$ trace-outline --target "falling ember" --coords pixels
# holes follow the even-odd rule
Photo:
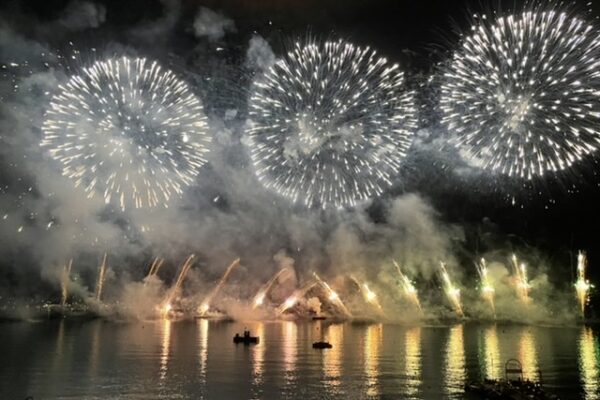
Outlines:
[[[512,263],[515,282],[517,293],[519,297],[523,303],[529,303],[529,292],[530,286],[528,281],[526,265],[523,263],[519,263],[519,262],[515,254],[513,254],[511,259]]]
[[[477,265],[477,267],[481,282],[481,294],[484,299],[488,301],[495,315],[495,307],[494,300],[495,290],[491,283],[488,275],[488,271],[485,259],[483,257]]]
[[[412,301],[414,305],[416,305],[422,311],[418,296],[418,292],[414,285],[406,275],[402,271],[398,263],[394,259],[393,262],[400,276],[401,283],[405,296]]]
[[[68,289],[69,279],[72,267],[72,264],[73,260],[71,259],[68,264],[65,265],[63,271],[61,278],[61,306],[65,307],[68,297]]]
[[[224,285],[229,276],[234,268],[238,266],[240,262],[240,258],[236,258],[228,267],[217,285],[204,300],[198,308],[198,313],[201,315],[205,315],[208,311],[210,309],[210,305],[212,300],[219,292]]]
[[[261,287],[255,296],[253,300],[253,308],[259,307],[263,305],[265,298],[272,287],[280,278],[288,274],[292,274],[292,269],[289,267],[285,267],[279,271],[265,284]]]
[[[191,254],[186,260],[182,266],[182,267],[175,283],[170,290],[168,295],[164,301],[160,309],[161,313],[165,316],[171,311],[172,307],[172,300],[176,297],[187,274],[189,270],[193,264],[194,254]]]
[[[101,299],[106,270],[107,253],[104,253],[103,259],[101,264],[100,264],[97,281],[96,286],[95,298],[97,302],[101,301]]]
[[[577,297],[579,303],[582,316],[585,316],[585,307],[588,301],[589,290],[593,287],[590,283],[586,278],[587,258],[584,252],[580,251],[578,255],[577,274],[577,280],[575,284],[576,291]]]
[[[444,286],[444,290],[448,298],[452,304],[456,312],[460,317],[464,316],[460,300],[460,289],[454,286],[446,269],[445,264],[441,261],[441,275],[443,280]]]
[[[351,314],[342,301],[337,293],[324,281],[315,273],[313,274],[318,283],[326,290],[328,294],[328,298],[330,302],[338,306],[347,316],[351,316]]]

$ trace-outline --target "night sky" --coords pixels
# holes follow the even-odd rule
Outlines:
[[[258,203],[274,201],[278,204],[273,215],[291,215],[300,220],[310,213],[310,219],[328,221],[337,219],[330,213],[310,212],[298,206],[287,206],[285,200],[263,193],[237,203],[233,198],[238,191],[230,188],[239,178],[230,179],[214,171],[235,171],[247,169],[238,137],[243,118],[248,86],[255,75],[244,65],[248,43],[255,34],[265,38],[277,57],[293,41],[310,37],[318,39],[341,38],[363,46],[371,46],[406,69],[410,85],[418,89],[421,127],[431,132],[429,138],[444,138],[436,108],[436,87],[426,82],[428,77],[435,74],[459,40],[458,30],[467,30],[470,14],[519,5],[514,2],[492,2],[368,0],[256,0],[173,1],[167,0],[95,1],[106,13],[99,26],[70,29],[56,22],[63,20],[70,1],[11,1],[0,8],[0,65],[12,62],[15,52],[6,45],[16,36],[47,49],[67,50],[73,46],[84,54],[86,48],[94,47],[112,53],[120,50],[157,59],[199,86],[197,90],[213,120],[223,119],[226,109],[238,109],[238,124],[225,125],[234,131],[231,146],[223,145],[217,154],[221,162],[210,162],[197,179],[202,183],[185,194],[185,218],[204,218],[205,209],[217,208],[220,214],[213,222],[228,232],[225,236],[240,234],[280,235],[269,230],[275,223],[240,231],[221,224],[222,218],[231,215],[231,226],[262,223],[270,214],[269,210],[262,211]],[[376,199],[365,213],[374,227],[387,224],[386,204],[398,196],[416,192],[434,208],[435,220],[446,226],[459,227],[464,239],[452,241],[457,262],[465,266],[467,280],[474,275],[472,260],[480,254],[497,251],[529,253],[528,261],[543,263],[553,284],[565,288],[570,285],[577,250],[588,252],[591,281],[600,282],[600,249],[598,245],[600,190],[597,160],[588,158],[566,173],[529,182],[495,176],[478,171],[465,175],[457,174],[457,157],[453,149],[425,146],[412,149],[397,183],[380,199]],[[50,291],[40,265],[47,260],[55,261],[64,255],[28,254],[27,241],[14,244],[8,230],[2,234],[3,262],[0,268],[5,284],[0,287],[21,286],[24,280],[41,281],[34,287]],[[1,116],[5,147],[0,155],[3,169],[0,173],[0,184],[10,186],[9,193],[16,193],[15,185],[30,186],[17,180],[18,175],[30,183],[40,179],[33,168],[9,168],[17,152],[33,148],[32,141],[8,151],[6,146],[20,142],[11,135],[21,135],[11,107],[3,107]],[[147,240],[132,233],[130,216],[111,210],[94,209],[93,214],[116,230],[125,232],[130,244],[120,258],[132,262],[143,254],[147,259],[157,238]],[[215,11],[234,22],[235,27],[216,40],[195,37],[192,25],[199,6]],[[291,233],[282,246],[274,238],[262,247],[273,252],[282,247],[293,253],[296,240]],[[182,241],[167,246],[166,253],[176,258],[181,249],[193,250],[195,244]],[[575,8],[592,21],[600,11],[596,4],[590,13],[586,1],[576,2]],[[247,246],[245,239],[235,238],[225,253]],[[149,35],[149,23],[165,22],[160,31]],[[320,234],[330,237],[334,229],[323,221]],[[248,219],[235,211],[236,204],[256,216]],[[85,248],[80,251],[82,259],[93,258],[94,249]],[[306,257],[307,265],[322,262],[320,257]],[[29,104],[5,93],[3,99]],[[220,260],[219,256],[206,255],[206,263]],[[36,53],[23,50],[23,58],[31,58]],[[158,218],[162,228],[169,215]],[[39,198],[44,199],[44,190],[36,188]],[[321,243],[320,239],[310,239],[304,244]],[[138,218],[153,221],[150,213]],[[10,79],[5,73],[3,90]],[[271,255],[260,256],[257,265]],[[39,60],[30,60],[31,65],[41,64]],[[177,15],[169,20],[170,12]]]

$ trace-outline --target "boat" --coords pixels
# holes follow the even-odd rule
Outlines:
[[[534,382],[523,378],[522,366],[518,360],[510,359],[505,363],[505,379],[485,379],[481,382],[475,383],[468,383],[465,387],[465,391],[476,395],[486,399],[495,399],[518,400],[524,399],[537,400],[559,400],[557,396],[545,392],[540,382]]]
[[[313,321],[322,320],[326,320],[326,317],[324,316],[313,316],[312,319]]]
[[[237,332],[233,338],[233,342],[237,344],[241,343],[245,345],[254,344],[258,344],[259,342],[259,337],[250,335],[250,331],[246,330],[244,330],[243,335],[239,335]]]
[[[333,346],[328,342],[321,341],[317,342],[314,342],[312,345],[313,348],[318,349],[331,349]]]

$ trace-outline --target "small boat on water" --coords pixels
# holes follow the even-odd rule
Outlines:
[[[318,349],[331,349],[333,346],[328,342],[321,341],[317,342],[314,342],[312,346],[313,348]]]
[[[259,342],[259,337],[250,335],[250,331],[246,330],[245,329],[242,336],[240,336],[237,332],[233,338],[233,342],[237,344],[241,343],[245,345],[254,344],[258,344]]]
[[[326,320],[326,317],[324,316],[313,316],[312,319],[313,321],[322,320]]]
[[[465,386],[465,391],[481,398],[489,399],[522,400],[560,400],[557,396],[545,392],[541,383],[531,381],[523,378],[521,363],[518,360],[513,359],[506,361],[505,368],[505,379],[485,379],[481,382],[474,383],[470,383]]]

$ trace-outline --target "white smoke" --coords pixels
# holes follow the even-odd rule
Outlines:
[[[215,41],[223,38],[227,32],[235,32],[236,30],[234,21],[228,18],[222,14],[211,10],[201,6],[193,22],[194,35],[199,38],[205,37],[212,41]]]

